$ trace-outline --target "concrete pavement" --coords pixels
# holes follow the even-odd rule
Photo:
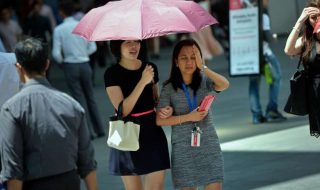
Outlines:
[[[319,139],[309,136],[307,122],[307,117],[301,117],[284,114],[289,118],[285,121],[280,123],[268,123],[257,125],[251,125],[251,114],[249,109],[248,92],[248,77],[228,78],[230,81],[230,88],[217,96],[217,100],[214,104],[214,118],[216,122],[216,127],[222,146],[225,163],[225,177],[224,190],[242,190],[255,189],[264,190],[268,189],[277,190],[293,189],[310,190],[316,190],[320,185],[320,164],[318,164],[320,153]],[[93,141],[96,152],[96,158],[98,162],[98,177],[100,189],[107,190],[120,190],[124,189],[120,177],[111,176],[107,174],[108,160],[108,153],[109,149],[106,144],[106,138],[101,138]],[[283,50],[286,38],[281,38],[271,45],[271,46],[280,61],[283,72],[283,80],[279,100],[279,110],[282,110],[289,92],[289,79],[296,67],[297,60],[284,55]],[[95,89],[95,96],[99,106],[99,110],[107,126],[108,117],[113,114],[113,109],[105,93],[104,88],[103,75],[105,68],[97,68],[96,72]],[[158,65],[160,76],[160,84],[169,76],[172,47],[161,48],[161,56],[159,60],[151,60]],[[228,61],[222,56],[214,59],[207,65],[212,69],[228,77]],[[51,71],[51,80],[54,86],[63,91],[67,91],[62,71],[54,65]],[[268,89],[262,77],[261,86],[261,98],[262,104],[265,108],[268,98]],[[168,170],[165,181],[165,190],[172,190],[170,170]],[[169,144],[170,144],[170,127],[164,127]]]

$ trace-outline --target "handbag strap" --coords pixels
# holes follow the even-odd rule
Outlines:
[[[297,68],[298,71],[302,62],[302,55],[301,53],[299,60]]]
[[[117,114],[117,118],[120,120],[124,119],[123,118],[123,101],[121,101],[118,106],[118,108],[116,112]]]

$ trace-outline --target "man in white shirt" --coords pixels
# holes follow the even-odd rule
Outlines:
[[[95,42],[89,42],[82,38],[72,33],[72,32],[78,23],[79,22],[72,17],[74,9],[74,5],[72,1],[65,0],[61,2],[59,6],[61,15],[64,19],[63,22],[54,29],[53,38],[53,44],[52,55],[56,62],[63,65],[63,69],[65,73],[66,81],[72,96],[85,108],[89,122],[87,126],[92,126],[94,131],[98,137],[106,135],[104,129],[93,93],[93,87],[91,78],[92,74],[92,70],[89,64],[89,55],[95,52],[97,48]],[[95,135],[90,127],[89,128],[93,138]]]

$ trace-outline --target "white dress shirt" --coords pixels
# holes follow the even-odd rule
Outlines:
[[[53,44],[52,55],[55,60],[59,63],[65,62],[70,63],[81,63],[89,61],[89,55],[95,52],[97,48],[95,42],[88,42],[83,38],[79,36],[72,33],[79,21],[76,20],[72,17],[68,17],[64,19],[63,23],[59,25],[54,29],[53,38]]]

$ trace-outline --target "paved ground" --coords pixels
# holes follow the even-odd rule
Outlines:
[[[308,131],[307,118],[287,115],[288,120],[280,123],[269,123],[258,125],[252,125],[248,99],[248,77],[228,78],[230,81],[230,88],[226,91],[220,94],[214,104],[216,127],[222,146],[225,163],[225,177],[224,190],[247,190],[252,189],[267,190],[284,190],[288,189],[311,190],[315,190],[319,189],[320,183],[320,163],[319,165],[320,152],[319,139],[309,136]],[[96,152],[96,158],[98,162],[98,177],[100,189],[107,190],[120,190],[124,189],[119,177],[111,176],[107,174],[108,161],[108,149],[105,138],[93,140]],[[283,50],[286,39],[281,38],[271,45],[273,50],[280,60],[283,72],[283,81],[279,101],[279,110],[282,110],[289,91],[289,79],[295,68],[297,60],[284,55]],[[113,113],[113,109],[110,104],[104,91],[103,76],[105,68],[97,68],[96,72],[95,87],[95,96],[99,105],[99,109],[104,120],[107,126],[108,117]],[[172,47],[168,47],[161,50],[161,59],[152,61],[158,65],[160,76],[160,82],[162,82],[168,77],[170,66],[170,60]],[[67,90],[62,71],[54,65],[51,71],[51,80],[54,86],[66,92]],[[228,77],[228,63],[224,56],[220,56],[211,61],[209,67]],[[267,87],[262,79],[261,88],[261,99],[264,108],[267,102]],[[170,170],[168,170],[165,181],[165,190],[172,190]],[[170,141],[170,128],[165,126],[165,130],[169,143]]]

